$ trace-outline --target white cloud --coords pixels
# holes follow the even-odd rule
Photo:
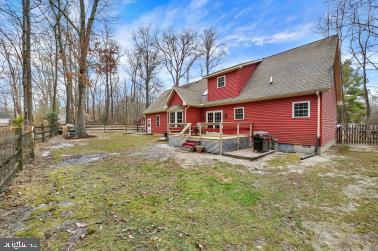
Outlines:
[[[200,31],[206,27],[212,26],[218,29],[220,41],[225,45],[225,49],[227,53],[233,53],[236,47],[248,47],[252,45],[260,45],[292,41],[297,41],[308,36],[314,25],[313,23],[307,23],[285,30],[274,33],[270,33],[266,32],[267,27],[274,27],[277,22],[271,12],[273,8],[269,8],[272,1],[268,0],[261,3],[252,3],[247,6],[242,6],[231,9],[226,12],[222,12],[222,6],[217,2],[211,2],[207,0],[193,0],[188,3],[184,3],[180,1],[172,1],[164,5],[159,6],[147,12],[132,22],[119,25],[115,28],[115,37],[120,44],[125,48],[130,48],[131,34],[137,27],[143,24],[151,25],[155,28],[160,30],[172,27],[178,30],[185,28],[191,28],[196,31]],[[172,81],[163,68],[160,75],[163,83],[167,82],[166,87]],[[199,77],[199,69],[193,69],[192,77]],[[232,54],[232,58],[225,59],[225,62],[234,61],[238,56]],[[213,14],[219,9],[219,16]],[[122,63],[126,63],[126,59],[122,59]],[[252,55],[246,55],[250,60]],[[248,15],[247,21],[244,19]]]

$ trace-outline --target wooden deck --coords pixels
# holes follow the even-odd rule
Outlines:
[[[235,139],[243,137],[249,137],[249,135],[245,134],[240,134],[239,136],[234,134],[227,135],[223,134],[222,137],[218,134],[204,134],[200,136],[192,135],[189,138],[193,140],[199,140],[203,139],[210,140],[218,140],[223,139],[221,140],[231,139]]]

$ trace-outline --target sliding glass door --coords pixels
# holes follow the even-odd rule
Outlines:
[[[206,122],[209,123],[222,123],[223,121],[223,111],[209,111],[205,113],[207,114],[206,118]],[[220,125],[218,124],[214,124],[216,125],[209,125],[208,128],[220,128]]]

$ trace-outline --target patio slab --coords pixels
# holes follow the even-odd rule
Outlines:
[[[267,152],[261,152],[263,153],[253,151],[253,148],[249,148],[245,149],[242,149],[234,151],[226,152],[222,154],[225,156],[241,159],[254,160],[261,158],[265,156],[273,153],[277,151],[278,150],[270,150]]]

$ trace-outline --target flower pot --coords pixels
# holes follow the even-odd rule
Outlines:
[[[202,146],[196,146],[195,148],[197,153],[202,153],[204,149],[204,147]]]

